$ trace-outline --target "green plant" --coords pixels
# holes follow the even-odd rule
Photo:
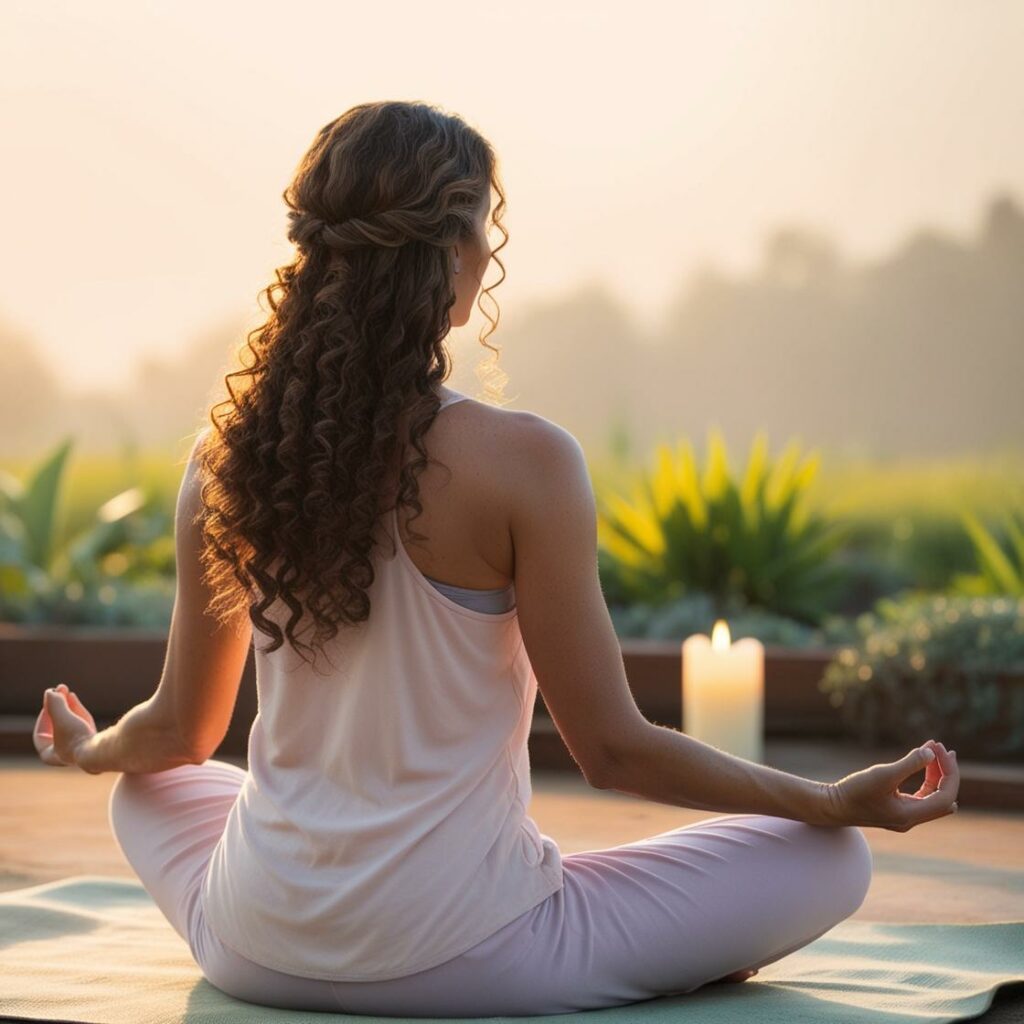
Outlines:
[[[639,602],[613,606],[608,609],[618,637],[639,637],[681,641],[695,632],[710,635],[717,619],[724,617],[734,641],[742,637],[752,637],[766,644],[800,648],[825,646],[827,641],[822,630],[755,607],[735,607],[726,611],[706,594],[693,592],[669,602],[656,605]]]
[[[1010,541],[1009,553],[1004,552],[996,538],[987,530],[972,512],[963,512],[962,518],[975,550],[979,566],[978,574],[958,574],[950,587],[954,592],[973,595],[995,594],[1024,596],[1024,528],[1016,522],[1012,512],[1005,517],[1006,530]]]
[[[899,600],[881,599],[873,612],[857,617],[857,642],[840,648],[826,670],[820,685],[833,705],[840,708],[845,723],[868,746],[886,742],[913,746],[933,737],[969,756],[995,757],[1024,755],[1024,599],[915,594]]]
[[[842,585],[833,609],[835,613],[853,619],[858,615],[873,608],[878,600],[884,597],[895,597],[904,592],[923,589],[915,578],[904,565],[887,555],[880,555],[871,549],[866,550],[848,542],[835,556],[835,564],[843,569]]]
[[[23,483],[8,473],[0,473],[0,617],[9,621],[79,623],[161,623],[168,618],[173,596],[174,554],[173,527],[152,496],[135,486],[121,491],[97,508],[87,526],[68,537],[59,524],[64,476],[72,443],[68,438],[47,455]]]
[[[818,475],[811,492],[822,514],[853,524],[846,548],[891,567],[896,573],[911,580],[916,590],[947,593],[956,574],[974,571],[978,559],[963,523],[963,510],[969,510],[986,521],[1000,515],[1004,509],[1024,506],[1024,452],[1016,451],[992,452],[942,458],[922,457],[857,458],[833,453]],[[871,609],[871,603],[855,611]]]
[[[657,445],[653,470],[639,473],[626,487],[626,497],[610,488],[597,490],[599,544],[608,555],[603,563],[609,588],[619,600],[668,603],[692,591],[706,592],[721,609],[750,605],[812,625],[826,616],[841,588],[842,570],[830,558],[845,539],[846,529],[827,523],[809,511],[805,493],[818,468],[817,454],[801,460],[798,445],[792,441],[775,464],[768,459],[767,440],[761,431],[756,435],[741,484],[731,478],[725,444],[717,429],[709,437],[707,465],[700,476],[688,440],[679,441],[675,451],[666,443]]]

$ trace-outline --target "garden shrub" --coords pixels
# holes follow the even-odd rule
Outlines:
[[[900,600],[881,599],[873,612],[863,613],[856,621],[858,640],[839,648],[819,684],[852,732],[867,746],[889,743],[913,747],[933,737],[966,756],[985,758],[1024,757],[1024,598],[913,594]]]

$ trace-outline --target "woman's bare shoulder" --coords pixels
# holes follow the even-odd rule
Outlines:
[[[543,501],[558,485],[587,472],[584,452],[576,437],[565,427],[533,411],[476,403],[472,410],[467,409],[461,435],[465,443],[458,446],[477,481],[487,481],[484,490],[511,513],[513,505],[537,499]]]
[[[511,461],[505,463],[525,467],[540,461],[556,459],[583,453],[579,442],[568,429],[534,411],[495,405],[474,399],[459,405],[472,406],[472,411],[466,410],[474,420],[466,435],[472,438],[485,450]]]

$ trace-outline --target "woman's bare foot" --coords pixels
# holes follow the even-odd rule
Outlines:
[[[727,982],[741,982],[748,979],[756,974],[759,969],[742,969],[724,976],[713,981],[710,983]]]

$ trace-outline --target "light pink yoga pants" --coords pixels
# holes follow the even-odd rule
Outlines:
[[[769,815],[737,814],[714,817],[617,847],[563,854],[564,887],[468,951],[440,965],[394,980],[358,982],[305,979],[256,965],[222,944],[208,929],[199,895],[205,869],[246,772],[233,764],[215,759],[158,773],[120,775],[111,789],[109,821],[123,853],[154,901],[186,943],[207,980],[227,994],[244,1001],[282,1008],[389,1016],[456,1017],[551,1014],[619,1005],[665,995],[684,994],[734,971],[772,963],[815,939],[855,912],[866,895],[873,869],[869,844],[860,828],[817,826]]]

